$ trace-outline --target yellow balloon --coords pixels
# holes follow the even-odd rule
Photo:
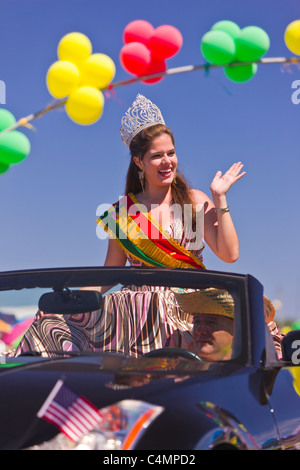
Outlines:
[[[298,55],[300,55],[300,20],[295,20],[288,25],[285,31],[284,37],[286,45],[290,50],[292,52]]]
[[[285,335],[291,331],[292,331],[292,328],[289,326],[284,326],[281,328],[281,332],[284,336]]]
[[[101,116],[103,111],[104,105],[104,96],[102,92],[93,87],[87,86],[82,86],[73,92],[66,101],[65,108],[68,115],[72,120],[78,124],[87,125],[95,123]]]
[[[81,71],[81,85],[89,85],[101,89],[107,87],[109,83],[113,80],[116,72],[116,68],[114,62],[110,57],[105,54],[99,53],[95,53],[90,56],[82,66]]]
[[[46,80],[47,86],[50,93],[54,98],[60,99],[65,97],[69,95],[79,84],[79,79],[80,75],[78,69],[73,63],[65,61],[58,61],[53,63],[48,70]]]
[[[80,65],[86,61],[92,52],[92,45],[88,37],[81,33],[76,32],[72,32],[64,36],[60,41],[58,45],[57,53],[60,60],[64,60],[69,61],[80,67]]]

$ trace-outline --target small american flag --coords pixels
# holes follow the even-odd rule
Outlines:
[[[38,410],[37,416],[44,419],[58,427],[67,437],[74,441],[76,441],[87,432],[95,427],[102,419],[101,415],[96,407],[86,399],[75,392],[64,384],[63,380],[59,380],[56,384],[39,411]]]

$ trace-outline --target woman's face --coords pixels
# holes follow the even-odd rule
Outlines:
[[[140,169],[144,170],[145,182],[145,187],[150,186],[162,186],[171,184],[175,176],[177,165],[177,158],[171,137],[167,134],[163,134],[153,140],[149,149],[145,154],[142,160],[140,160],[136,157],[133,159]]]

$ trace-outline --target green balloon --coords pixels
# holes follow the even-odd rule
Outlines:
[[[228,34],[234,39],[239,35],[240,31],[240,27],[235,23],[231,21],[227,20],[223,20],[216,23],[212,26],[211,30],[216,31],[214,30],[222,31]]]
[[[268,50],[270,46],[270,40],[268,34],[262,29],[256,26],[249,26],[242,29],[239,35],[235,38],[236,50],[236,57],[238,61],[245,62],[256,61],[263,57]]]
[[[8,165],[0,163],[0,174],[2,174],[6,172],[11,167]]]
[[[256,74],[257,70],[257,64],[244,64],[246,65],[241,65],[224,67],[224,70],[225,74],[231,81],[240,83],[248,81]]]
[[[201,51],[205,59],[210,63],[217,65],[223,65],[228,64],[232,62],[235,56],[236,48],[235,43],[231,36],[225,32],[216,30],[207,32],[202,38],[201,43]]]
[[[16,131],[11,131],[6,134],[0,136],[0,163],[6,165],[16,164],[21,162],[26,158],[30,151],[30,141],[25,135],[20,132]]]
[[[300,320],[295,320],[292,324],[292,326],[291,324],[293,330],[297,330],[300,329]]]
[[[1,131],[11,126],[16,122],[15,118],[11,112],[5,109],[1,108],[0,111],[0,131]]]

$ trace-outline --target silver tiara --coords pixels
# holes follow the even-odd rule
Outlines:
[[[140,131],[148,127],[158,124],[165,124],[165,122],[159,109],[159,108],[148,99],[139,93],[132,105],[127,111],[123,117],[121,121],[121,125],[120,132],[122,141],[129,147],[132,140]]]

